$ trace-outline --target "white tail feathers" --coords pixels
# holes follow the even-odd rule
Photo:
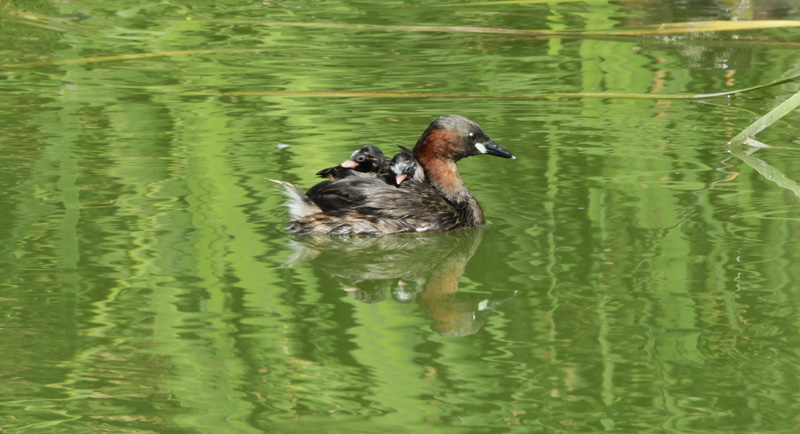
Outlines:
[[[284,193],[289,200],[285,204],[289,209],[289,214],[292,221],[295,221],[316,213],[321,212],[321,209],[308,198],[303,191],[294,185],[288,182],[266,178],[271,181],[278,183],[284,187]]]

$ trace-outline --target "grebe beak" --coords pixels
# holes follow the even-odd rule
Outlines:
[[[404,174],[400,175],[396,175],[395,179],[396,181],[396,185],[398,186],[407,178],[407,174]]]
[[[352,160],[348,160],[350,159],[347,160],[340,164],[342,167],[350,169],[354,168],[358,166],[358,163]]]
[[[504,148],[500,146],[490,139],[488,142],[482,143],[476,143],[476,148],[483,154],[493,155],[505,158],[515,159],[516,157],[510,152]]]

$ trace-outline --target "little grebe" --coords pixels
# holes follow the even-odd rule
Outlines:
[[[331,180],[337,180],[352,175],[353,171],[382,174],[386,172],[387,166],[386,160],[381,150],[373,145],[366,145],[355,151],[351,155],[349,159],[344,161],[340,165],[319,171],[316,175],[323,178],[327,178]]]
[[[402,151],[395,155],[389,163],[389,172],[387,178],[387,182],[399,187],[405,180],[420,182],[425,180],[424,172],[420,167],[413,155],[413,151],[401,145],[397,145]]]
[[[274,181],[283,185],[289,200],[288,204],[291,223],[286,230],[301,234],[381,234],[463,229],[479,226],[485,223],[483,213],[477,201],[465,187],[458,173],[456,162],[465,157],[485,154],[515,159],[511,153],[491,140],[477,124],[466,118],[453,114],[435,119],[417,141],[412,154],[424,173],[424,180],[403,182],[399,187],[388,184],[383,177],[358,172],[338,180],[322,182],[312,187],[306,195],[298,187],[283,181]]]

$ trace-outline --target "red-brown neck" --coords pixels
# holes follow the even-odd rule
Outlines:
[[[449,200],[459,202],[466,189],[461,179],[457,169],[456,163],[450,160],[443,160],[432,158],[426,162],[420,161],[420,163],[424,168],[427,179],[443,196]]]
[[[464,156],[458,154],[460,136],[454,132],[446,130],[434,130],[423,136],[413,150],[414,156],[422,167],[429,182],[448,200],[456,202],[461,202],[471,197],[465,187],[458,172],[456,161]]]

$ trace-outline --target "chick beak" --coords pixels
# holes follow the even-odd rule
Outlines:
[[[395,177],[397,187],[398,186],[406,179],[408,175],[407,174],[404,174],[400,175],[396,175]]]
[[[358,163],[352,160],[349,159],[340,164],[341,168],[342,167],[350,169],[354,168],[358,166]]]

